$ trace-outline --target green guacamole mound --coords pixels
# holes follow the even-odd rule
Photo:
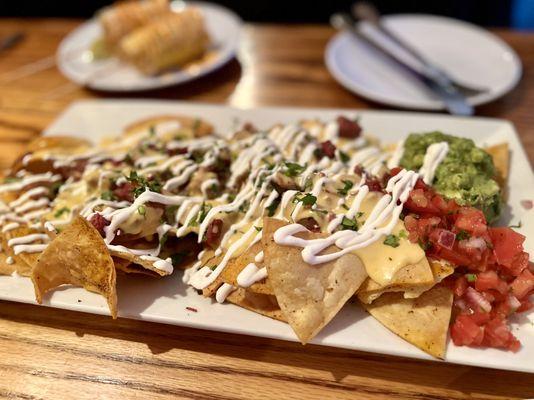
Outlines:
[[[422,166],[427,147],[433,143],[444,142],[449,143],[449,150],[445,158],[436,170],[435,177],[432,185],[438,193],[449,199],[454,199],[459,205],[469,205],[482,210],[489,224],[494,221],[500,216],[502,205],[502,198],[499,185],[493,178],[495,174],[495,168],[491,156],[483,150],[477,147],[471,139],[461,138],[437,132],[419,134],[410,134],[404,144],[405,149],[399,165],[407,169],[418,170]]]

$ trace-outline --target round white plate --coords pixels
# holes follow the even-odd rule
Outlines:
[[[468,97],[468,102],[473,105],[480,105],[491,101],[503,95],[512,89],[520,79],[522,69],[519,57],[508,45],[491,33],[474,25],[461,21],[448,18],[428,15],[406,15],[384,16],[384,23],[393,31],[458,81],[469,85],[487,89],[484,93]],[[333,76],[343,86],[354,93],[374,101],[396,107],[431,110],[445,109],[443,103],[421,83],[409,73],[348,32],[340,32],[328,43],[325,54],[326,65]],[[368,34],[376,35],[376,31],[366,24],[361,27]],[[387,41],[380,41],[388,46]]]
[[[194,69],[170,71],[157,76],[147,76],[142,74],[132,66],[112,58],[96,62],[86,62],[86,50],[89,49],[94,40],[101,37],[101,28],[96,19],[89,20],[67,35],[61,43],[57,52],[57,65],[61,72],[69,79],[79,84],[94,89],[106,91],[118,91],[123,92],[155,89],[187,82],[211,72],[224,65],[234,57],[238,49],[240,32],[242,22],[238,16],[226,8],[213,4],[202,2],[187,2],[200,8],[203,13],[207,30],[213,42],[213,46],[216,50],[216,57]]]

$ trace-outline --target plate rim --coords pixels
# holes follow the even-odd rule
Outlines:
[[[340,69],[334,59],[335,52],[340,42],[350,35],[350,32],[339,31],[329,39],[324,52],[324,61],[328,70],[337,82],[347,90],[354,94],[375,102],[379,104],[392,106],[407,110],[426,110],[439,111],[447,109],[441,100],[409,100],[405,101],[393,99],[390,97],[376,93],[352,82]],[[514,73],[507,85],[504,86],[498,90],[473,96],[467,98],[468,103],[473,106],[477,106],[489,103],[507,94],[517,86],[523,75],[523,67],[521,59],[515,50],[507,43],[498,36],[488,30],[466,21],[443,16],[428,14],[400,13],[383,16],[387,20],[399,20],[407,18],[411,18],[429,20],[440,20],[452,24],[459,25],[472,30],[482,35],[496,43],[508,52],[512,57],[515,68]]]

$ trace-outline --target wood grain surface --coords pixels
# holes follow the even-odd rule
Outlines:
[[[336,349],[198,330],[120,319],[116,321],[103,317],[0,301],[0,398],[43,399],[174,398],[221,399],[455,399],[534,398],[534,375],[418,361]],[[134,94],[128,97],[176,99],[223,103],[244,107],[268,105],[365,108],[383,108],[352,95],[337,84],[326,70],[323,61],[323,49],[334,31],[324,26],[298,25],[294,26],[246,25],[238,59],[221,70],[193,83],[157,91]],[[0,168],[5,168],[24,150],[27,142],[36,136],[73,100],[88,98],[108,98],[117,96],[87,90],[67,81],[54,66],[53,57],[60,40],[81,22],[76,20],[52,19],[1,19],[0,36],[21,30],[26,34],[25,40],[13,49],[0,54]],[[531,161],[534,157],[534,34],[497,30],[495,32],[518,52],[524,64],[523,77],[518,87],[502,99],[477,109],[477,115],[509,119],[516,125]]]

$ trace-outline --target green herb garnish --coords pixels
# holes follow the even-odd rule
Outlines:
[[[340,160],[344,163],[348,163],[346,162],[350,161],[350,156],[344,152],[340,150],[339,151],[339,156]]]
[[[300,164],[289,162],[284,162],[284,170],[282,171],[286,176],[291,177],[295,177],[299,175],[305,170],[305,166],[300,165]]]
[[[456,235],[456,240],[460,241],[463,240],[468,239],[470,238],[470,234],[466,231],[464,230],[460,230]]]
[[[477,278],[477,275],[475,274],[466,274],[465,276],[468,282],[475,282]]]
[[[275,213],[280,203],[280,200],[276,199],[272,201],[270,205],[266,207],[266,209],[268,212],[268,216],[270,217],[274,216]]]
[[[515,228],[517,229],[522,227],[522,222],[520,221],[515,225],[509,225],[509,228]]]
[[[60,218],[63,214],[68,213],[70,212],[70,208],[66,207],[63,207],[59,209],[54,213],[54,217],[56,218]]]
[[[146,207],[144,205],[140,205],[137,209],[137,211],[140,215],[145,216],[146,214]]]
[[[351,181],[347,180],[343,180],[344,186],[342,189],[339,189],[337,190],[338,194],[343,195],[343,196],[347,195],[349,190],[354,186],[354,183]]]
[[[5,178],[4,179],[4,183],[11,183],[21,181],[22,178],[16,177],[7,177]]]
[[[399,238],[406,239],[408,236],[407,232],[405,230],[401,230],[399,233]]]
[[[351,219],[345,216],[344,215],[341,222],[342,230],[350,230],[357,231],[359,227],[358,226],[358,221],[357,223],[356,219]]]
[[[255,230],[259,232],[262,231],[262,227],[254,226],[254,228],[257,229]]]
[[[101,199],[109,201],[114,201],[117,199],[113,192],[108,190],[101,193]]]
[[[395,248],[399,246],[399,237],[395,235],[391,234],[390,234],[388,235],[387,235],[383,243],[384,244]]]
[[[293,202],[294,203],[300,202],[304,205],[307,206],[311,206],[315,204],[318,198],[310,193],[306,193],[306,194],[300,197],[296,196],[294,197]]]

